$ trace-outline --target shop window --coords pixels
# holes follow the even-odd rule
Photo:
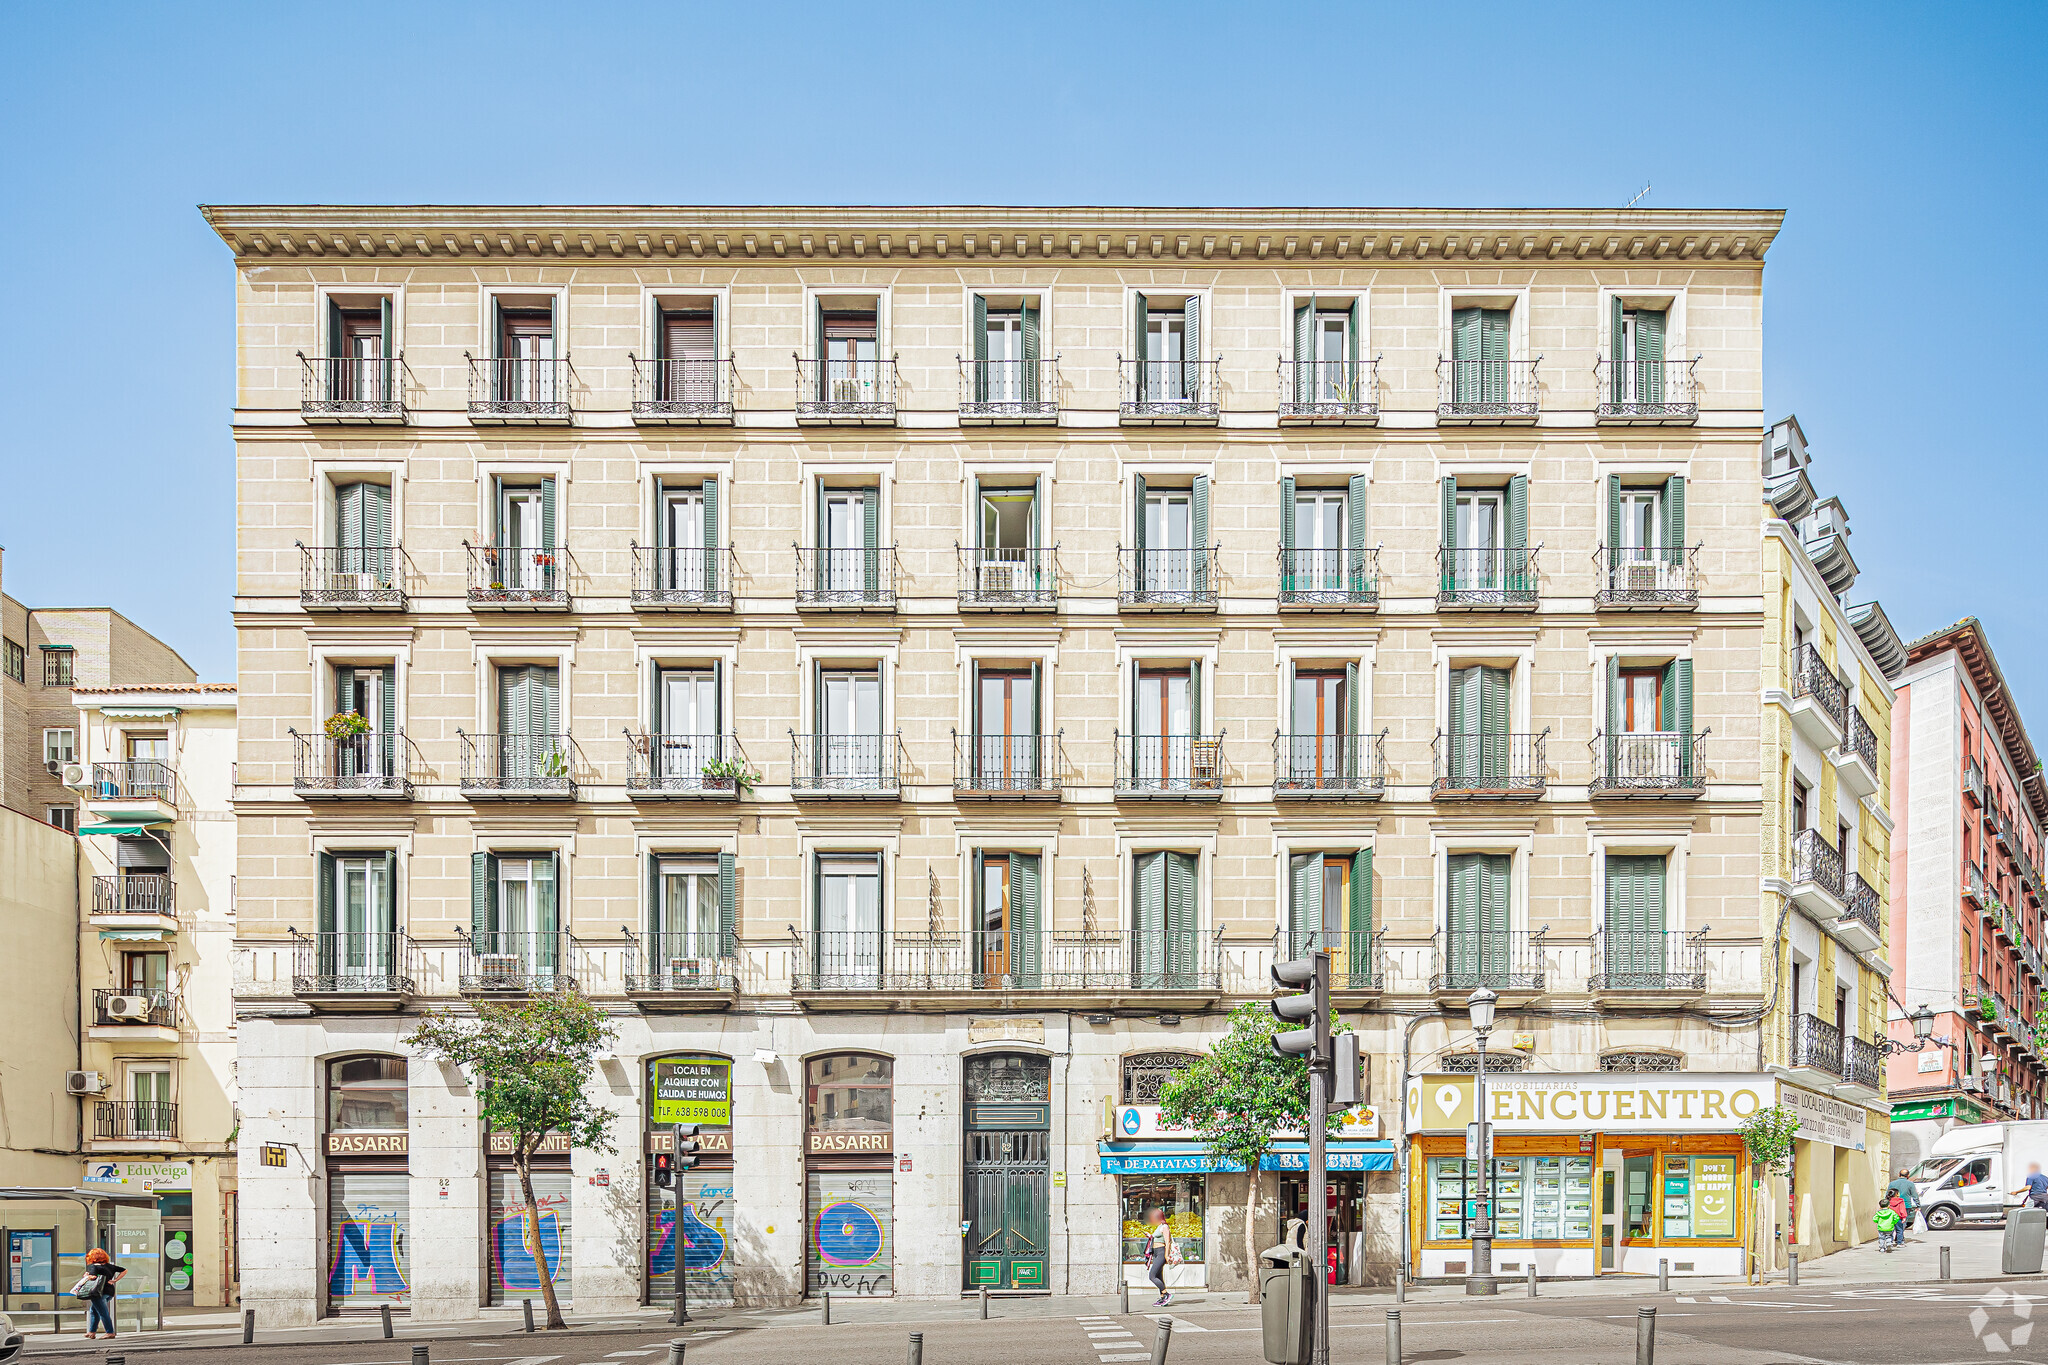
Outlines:
[[[1489,1052],[1486,1057],[1486,1067],[1488,1075],[1520,1072],[1526,1069],[1527,1059],[1524,1055],[1516,1052]],[[1439,1058],[1437,1068],[1441,1072],[1459,1074],[1474,1074],[1478,1068],[1478,1052],[1454,1054],[1445,1054]]]
[[[1159,1104],[1164,1084],[1194,1063],[1196,1057],[1191,1054],[1172,1052],[1134,1054],[1124,1058],[1122,1064],[1122,1102],[1126,1104]]]
[[[892,1062],[889,1058],[854,1054],[835,1054],[814,1058],[807,1063],[806,1113],[808,1130],[814,1135],[829,1135],[834,1139],[847,1135],[888,1135],[893,1127]],[[870,1150],[864,1147],[813,1144],[815,1150]],[[888,1150],[886,1145],[871,1150]]]
[[[1593,1158],[1590,1154],[1495,1157],[1490,1188],[1497,1210],[1496,1236],[1499,1240],[1587,1240],[1593,1235]],[[1432,1240],[1453,1241],[1469,1239],[1480,1191],[1479,1162],[1454,1156],[1427,1159],[1429,1222]]]
[[[1675,1054],[1659,1052],[1616,1052],[1602,1055],[1599,1068],[1603,1072],[1676,1072],[1683,1069],[1683,1059]]]
[[[408,1126],[407,1063],[403,1058],[383,1056],[363,1056],[337,1059],[328,1063],[328,1124],[330,1132],[357,1131],[405,1131]]]

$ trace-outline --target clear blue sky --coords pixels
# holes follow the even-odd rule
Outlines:
[[[1817,454],[1817,484],[1848,503],[1862,582],[1908,638],[1972,613],[1983,618],[2037,738],[2048,745],[2040,420],[2048,347],[2021,323],[2042,309],[2048,5],[1218,5],[678,5],[14,6],[3,30],[18,60],[0,102],[13,193],[0,227],[12,274],[0,523],[9,594],[33,604],[110,603],[168,639],[210,680],[233,677],[230,256],[197,215],[199,202],[1033,203],[1447,205],[1619,205],[1650,182],[1649,206],[1784,207],[1790,216],[1767,265],[1767,402],[1773,415],[1796,410]]]

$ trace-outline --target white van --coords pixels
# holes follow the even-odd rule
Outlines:
[[[2048,1173],[2048,1121],[2016,1121],[1960,1126],[1936,1139],[1927,1158],[1909,1174],[1919,1189],[1919,1207],[1929,1230],[1941,1231],[1961,1222],[2001,1222],[2007,1208],[2024,1200],[2028,1168],[2038,1163]]]

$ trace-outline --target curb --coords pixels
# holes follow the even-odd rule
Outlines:
[[[119,1338],[109,1347],[107,1343],[41,1350],[33,1349],[37,1338],[31,1335],[19,1360],[25,1362],[39,1359],[102,1358],[110,1348],[132,1356],[229,1349],[241,1352],[270,1348],[277,1349],[317,1347],[370,1347],[388,1344],[381,1335],[362,1337],[337,1335],[286,1340],[259,1340],[245,1347],[240,1341],[238,1328],[222,1339],[163,1344],[129,1345],[137,1340],[148,1341],[148,1336]],[[578,1328],[573,1326],[559,1333],[537,1330],[530,1334],[517,1328],[506,1331],[459,1331],[431,1334],[411,1334],[396,1330],[388,1345],[450,1343],[530,1337],[535,1343],[645,1334],[673,1327],[672,1323],[656,1321],[643,1326]],[[758,1329],[758,1323],[743,1327],[719,1328],[724,1333]],[[697,1324],[688,1329],[676,1329],[686,1336],[695,1334]]]

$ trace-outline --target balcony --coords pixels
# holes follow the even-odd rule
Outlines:
[[[1513,611],[1534,611],[1537,606],[1540,588],[1538,547],[1439,548],[1438,608]]]
[[[1282,547],[1278,552],[1279,594],[1280,608],[1378,610],[1380,547],[1349,549],[1311,549]]]
[[[1793,839],[1790,883],[1792,900],[1820,925],[1831,927],[1846,914],[1844,866],[1840,851],[1824,839],[1819,830],[1810,828],[1799,832]]]
[[[1547,928],[1533,931],[1460,931],[1440,930],[1433,934],[1431,991],[1444,996],[1462,996],[1483,986],[1503,995],[1532,995],[1545,991],[1547,976],[1542,953]]]
[[[1704,994],[1706,988],[1705,931],[1617,931],[1602,928],[1594,934],[1593,969],[1588,988],[1608,1008],[1627,1008],[1634,1004],[1652,1008],[1666,1007],[1675,997]]]
[[[1119,731],[1116,736],[1115,796],[1119,799],[1157,799],[1218,802],[1222,791],[1221,734],[1212,736],[1181,735],[1173,736],[1127,734]]]
[[[1118,357],[1120,381],[1119,421],[1126,425],[1217,425],[1219,418],[1217,360],[1137,360]]]
[[[1276,800],[1295,799],[1379,800],[1385,793],[1386,775],[1384,750],[1386,729],[1377,734],[1292,734],[1276,731],[1273,756],[1274,770],[1273,796]]]
[[[1376,425],[1379,419],[1379,383],[1376,360],[1280,360],[1279,365],[1279,393],[1278,420],[1283,424]]]
[[[840,932],[793,930],[793,990],[799,1000],[842,1008],[958,1008],[969,999],[1018,1006],[1084,999],[1126,1005],[1187,1003],[1221,994],[1221,934],[1197,931],[1005,930]]]
[[[1619,361],[1609,359],[1597,362],[1596,373],[1600,396],[1595,423],[1606,425],[1691,425],[1698,420],[1697,360]]]
[[[1975,759],[1970,759],[1965,762],[1963,778],[1963,792],[1966,799],[1981,807],[1984,803],[1985,779],[1981,768]]]
[[[1593,775],[1586,786],[1590,799],[1695,799],[1704,794],[1705,778],[1702,749],[1706,731],[1696,735],[1677,732],[1645,732],[1609,734],[1602,732],[1591,741]]]
[[[1884,1052],[1877,1044],[1852,1036],[1845,1040],[1841,1081],[1834,1092],[1841,1098],[1856,1100],[1875,1099],[1883,1093],[1885,1082]]]
[[[1692,610],[1698,606],[1700,582],[1698,567],[1699,546],[1660,548],[1601,547],[1596,550],[1596,608],[1606,610]]]
[[[179,1001],[176,994],[168,990],[148,992],[109,988],[93,990],[90,1038],[124,1043],[153,1042],[177,1043],[178,1039]]]
[[[297,352],[302,365],[301,417],[308,424],[337,425],[348,424],[401,425],[410,420],[404,394],[412,382],[402,354],[395,358],[308,356]]]
[[[1824,751],[1842,743],[1845,732],[1847,699],[1845,686],[1811,644],[1804,644],[1795,653],[1791,684],[1791,714],[1796,729],[1811,743]]]
[[[837,734],[798,734],[792,731],[791,795],[797,799],[896,800],[901,796],[902,747],[900,733],[873,735]]]
[[[993,360],[960,359],[958,412],[960,425],[1052,425],[1057,423],[1059,386],[1058,357],[1051,359]]]
[[[575,941],[568,933],[559,931],[486,931],[474,934],[460,930],[459,989],[462,994],[482,996],[533,994],[575,989]]]
[[[633,562],[632,604],[636,610],[730,610],[733,605],[737,563],[734,551],[724,547],[644,547],[631,543]]]
[[[98,928],[153,930],[168,934],[177,930],[174,881],[170,875],[158,872],[132,871],[92,878],[91,924]]]
[[[94,1103],[93,1142],[98,1143],[175,1143],[179,1137],[179,1106],[173,1102],[150,1100],[101,1100]]]
[[[1431,794],[1434,799],[1525,801],[1540,799],[1547,786],[1547,729],[1541,733],[1527,734],[1438,732],[1433,743],[1433,778]]]
[[[897,562],[894,547],[793,547],[796,557],[796,604],[799,609],[862,611],[894,611],[897,605]]]
[[[957,575],[956,597],[960,610],[984,610],[1051,611],[1058,606],[1058,578],[1054,547],[956,547]]]
[[[132,759],[91,764],[90,785],[83,793],[88,815],[97,823],[162,824],[173,822],[177,817],[177,780],[174,768],[159,760]]]
[[[686,1012],[729,1008],[738,996],[738,958],[732,936],[722,932],[701,933],[681,932],[631,934],[628,930],[625,960],[625,987],[627,995],[648,1012]]]
[[[1835,922],[1834,932],[1837,939],[1856,952],[1874,952],[1881,946],[1883,930],[1881,896],[1859,874],[1852,871],[1846,875],[1846,893],[1844,914]]]
[[[301,553],[301,609],[309,610],[406,612],[408,605],[403,579],[404,557],[400,545],[364,547],[317,547],[295,542]]]
[[[731,426],[734,420],[733,398],[736,369],[732,359],[641,359],[628,354],[634,372],[630,414],[637,425],[667,426]]]
[[[1385,986],[1384,932],[1326,931],[1295,929],[1276,932],[1274,951],[1278,961],[1296,960],[1318,950],[1327,950],[1330,956],[1330,989],[1333,995],[1349,995],[1353,1004],[1366,997],[1376,997]]]
[[[1789,1069],[1795,1080],[1828,1091],[1840,1080],[1843,1070],[1841,1033],[1834,1024],[1810,1014],[1794,1014],[1790,1021]]]
[[[801,425],[888,426],[897,422],[898,373],[895,360],[826,360],[795,358],[798,373],[795,419]]]
[[[1540,384],[1537,369],[1542,357],[1531,360],[1455,360],[1439,357],[1438,425],[1533,425],[1540,411]]]
[[[565,544],[542,547],[499,545],[473,545],[463,540],[468,566],[467,601],[472,609],[566,611],[570,606],[568,556]]]
[[[1214,611],[1217,605],[1220,545],[1203,548],[1118,548],[1119,585],[1118,594],[1119,607],[1126,610]]]
[[[964,735],[953,732],[953,787],[956,800],[1052,802],[1060,801],[1066,760],[1063,747],[1063,732],[1051,735]]]
[[[1963,898],[1976,904],[1981,908],[1991,900],[1980,865],[1974,861],[1964,865],[1961,892]]]
[[[412,775],[418,755],[402,730],[348,735],[302,735],[288,728],[295,744],[294,793],[305,799],[350,799],[409,800],[413,797]]]
[[[576,774],[582,765],[580,751],[565,734],[501,733],[470,734],[456,730],[461,747],[460,790],[471,800],[575,801]]]
[[[473,425],[568,425],[573,421],[570,397],[576,377],[568,359],[477,357],[463,353],[469,368],[468,415]]]
[[[737,801],[742,795],[743,778],[749,787],[757,777],[735,734],[648,733],[627,731],[630,756],[626,793],[633,801]]]
[[[1841,744],[1831,755],[1836,769],[1839,789],[1849,797],[1859,799],[1876,792],[1880,783],[1877,742],[1874,732],[1862,715],[1860,708],[1852,704],[1846,707],[1847,732]]]
[[[407,934],[392,932],[325,932],[306,935],[292,929],[293,963],[292,993],[314,1009],[350,1012],[399,1010],[416,992],[420,973],[417,950]]]

